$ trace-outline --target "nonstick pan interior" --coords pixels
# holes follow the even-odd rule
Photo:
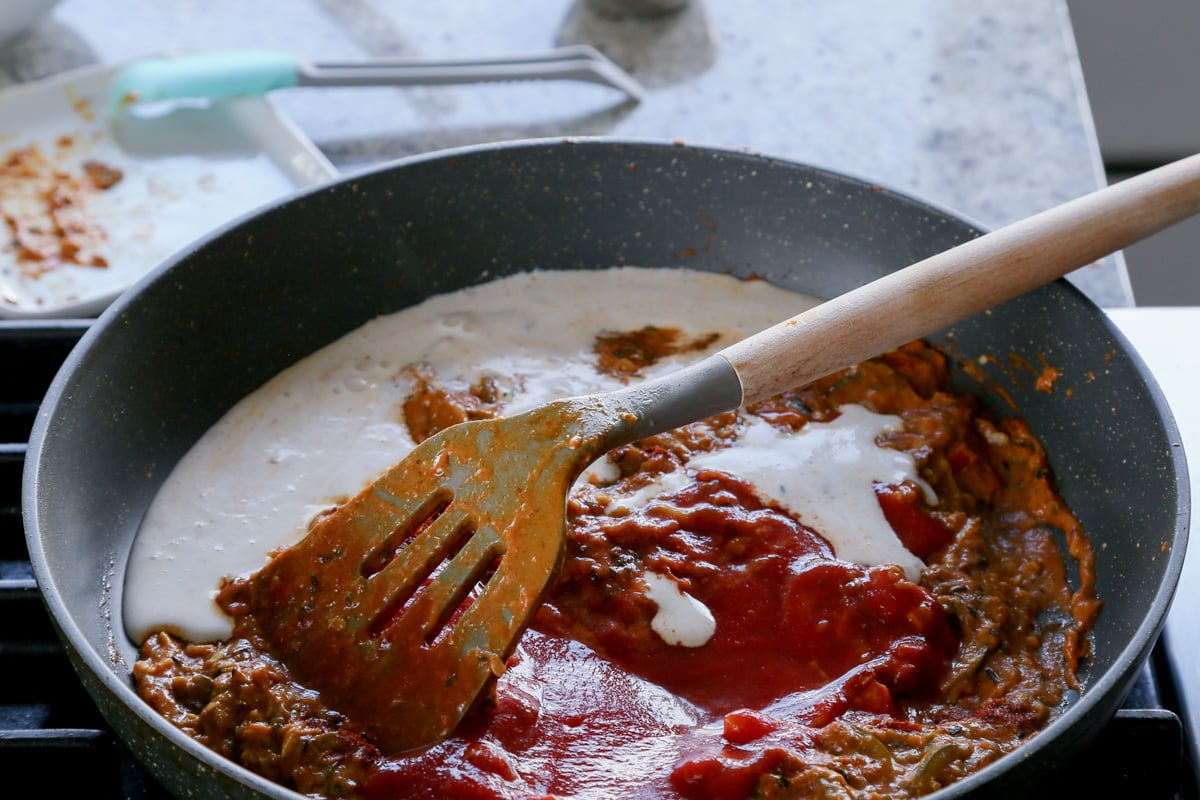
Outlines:
[[[151,711],[134,696],[129,677],[136,650],[120,629],[123,574],[132,539],[148,503],[177,460],[226,409],[282,368],[377,315],[400,309],[429,296],[518,271],[542,268],[595,269],[618,265],[687,267],[761,279],[818,296],[830,297],[979,234],[979,227],[957,215],[856,178],[744,151],[664,143],[598,140],[520,142],[476,147],[408,159],[311,190],[242,218],[176,255],[112,305],[71,353],[45,399],[28,447],[23,500],[29,552],[45,601],[83,682],[119,735],[171,791],[191,797],[299,797],[211,754]],[[1046,446],[1061,491],[1091,534],[1097,553],[1098,591],[1104,602],[1085,691],[1068,712],[1019,752],[938,794],[953,798],[974,790],[998,794],[1086,743],[1118,707],[1157,636],[1177,582],[1185,547],[1188,513],[1184,461],[1170,414],[1145,365],[1099,309],[1063,280],[930,337],[983,379],[961,375],[960,383],[981,392],[997,414],[1021,413]],[[1052,393],[1037,389],[1034,364],[1061,371]]]

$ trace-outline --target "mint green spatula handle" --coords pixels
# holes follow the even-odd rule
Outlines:
[[[164,56],[135,61],[119,71],[115,77],[111,95],[117,103],[148,102],[181,98],[222,98],[243,95],[261,95],[273,90],[299,85],[299,59],[286,53],[251,50],[239,50]]]

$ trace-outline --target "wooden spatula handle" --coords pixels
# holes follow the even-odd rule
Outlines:
[[[736,369],[742,384],[743,402],[753,402],[808,382],[931,333],[1040,286],[1200,212],[1200,155],[1194,155],[1107,187],[989,233],[848,292],[729,347],[719,353]]]

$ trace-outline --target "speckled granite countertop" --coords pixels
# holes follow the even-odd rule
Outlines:
[[[323,60],[371,56],[461,57],[530,52],[573,43],[591,43],[630,72],[648,91],[640,104],[602,86],[547,82],[411,88],[287,89],[270,96],[341,170],[349,172],[410,154],[466,144],[531,137],[598,135],[744,147],[856,175],[957,211],[993,228],[1102,186],[1103,171],[1065,2],[1058,0],[856,0],[847,4],[801,0],[693,0],[679,13],[652,18],[604,16],[580,0],[426,3],[409,0],[171,0],[65,0],[38,26],[0,47],[0,86],[32,80],[67,69],[175,49],[271,48]],[[1134,304],[1123,260],[1118,254],[1070,276],[1097,303],[1109,307]]]

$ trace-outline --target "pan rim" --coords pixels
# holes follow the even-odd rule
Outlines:
[[[858,175],[742,147],[650,139],[631,139],[598,136],[525,139],[457,147],[409,156],[339,176],[326,183],[298,191],[254,209],[216,229],[169,257],[139,280],[99,316],[68,355],[43,398],[30,435],[22,476],[22,508],[26,541],[36,581],[56,627],[69,644],[68,651],[126,707],[157,732],[197,759],[272,797],[302,797],[214,753],[176,728],[142,701],[105,656],[92,646],[63,600],[42,545],[42,482],[47,434],[83,362],[97,340],[103,338],[138,301],[149,286],[169,277],[170,271],[212,241],[256,218],[335,187],[345,187],[370,176],[424,163],[504,151],[570,147],[588,148],[671,149],[707,157],[744,159],[755,163],[799,167],[839,182],[865,187],[981,234],[987,230],[963,214]],[[1064,732],[1081,724],[1107,703],[1114,712],[1126,695],[1130,673],[1148,657],[1172,604],[1181,573],[1189,536],[1190,496],[1186,458],[1181,448],[1173,448],[1169,459],[1176,478],[1175,529],[1161,584],[1156,589],[1148,612],[1106,670],[1057,718],[1021,747],[983,769],[931,795],[944,800],[981,789],[1021,764],[1032,762]],[[1075,297],[1093,320],[1106,328],[1124,347],[1124,354],[1147,390],[1166,436],[1173,441],[1181,439],[1175,418],[1152,372],[1125,336],[1079,288],[1063,278],[1054,283]]]

